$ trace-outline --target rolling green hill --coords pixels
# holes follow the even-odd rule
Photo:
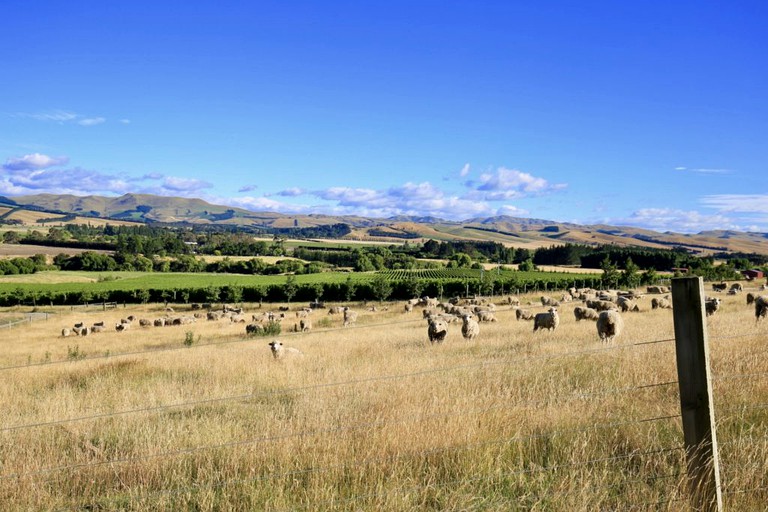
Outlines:
[[[618,246],[656,248],[684,247],[703,255],[719,252],[739,252],[768,254],[768,234],[727,231],[711,231],[695,234],[663,233],[637,228],[601,225],[581,225],[538,219],[503,216],[470,219],[460,222],[448,221],[432,217],[413,217],[401,216],[388,219],[376,219],[353,216],[307,215],[289,215],[272,212],[255,212],[240,208],[212,204],[200,199],[161,196],[129,193],[118,197],[61,195],[45,194],[0,198],[0,206],[17,212],[28,209],[35,213],[25,217],[16,213],[16,218],[39,218],[44,213],[52,214],[77,215],[77,223],[88,217],[124,221],[177,224],[240,226],[250,228],[303,228],[344,223],[350,226],[351,232],[343,238],[352,241],[402,243],[406,241],[420,242],[428,239],[445,240],[488,240],[512,246],[532,249],[567,243],[595,245],[608,244]]]

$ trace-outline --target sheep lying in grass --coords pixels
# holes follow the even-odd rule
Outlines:
[[[668,299],[664,298],[653,298],[651,304],[653,309],[671,309],[672,305]]]
[[[573,311],[576,321],[585,320],[593,320],[593,321],[598,319],[598,312],[591,308],[580,306],[576,306]]]
[[[551,307],[548,312],[542,313],[537,313],[534,318],[534,325],[533,330],[534,332],[541,329],[555,330],[559,324],[559,316],[556,307]]]
[[[444,341],[447,335],[448,328],[447,323],[443,320],[439,318],[430,318],[428,321],[428,338],[431,343],[440,343]]]
[[[618,336],[619,336],[623,328],[623,321],[618,311],[611,310],[600,312],[596,324],[598,334],[602,342],[611,342]]]
[[[518,320],[533,320],[534,318],[534,314],[528,310],[526,309],[519,309],[519,308],[515,310],[516,318]]]
[[[465,339],[472,340],[478,336],[480,331],[478,322],[473,319],[471,315],[466,314],[462,316],[463,325],[462,323],[462,335]]]
[[[268,344],[272,352],[273,357],[276,359],[282,359],[286,357],[299,357],[303,356],[303,353],[297,349],[293,347],[288,347],[283,345],[283,343],[276,340],[274,340]]]
[[[721,301],[719,298],[709,298],[705,300],[705,310],[706,316],[714,315],[715,312],[718,311]]]
[[[475,312],[479,322],[498,322],[493,312],[486,310],[479,310]]]

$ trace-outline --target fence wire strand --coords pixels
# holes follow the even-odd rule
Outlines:
[[[54,420],[43,422],[14,425],[0,427],[0,432],[8,432],[53,426],[78,422],[95,420],[135,414],[163,412],[167,410],[226,402],[237,401],[245,401],[297,392],[304,393],[337,387],[346,387],[354,385],[419,377],[460,370],[485,368],[485,364],[477,364],[425,370],[403,374],[372,377],[368,378],[329,383],[244,394],[200,399],[191,401],[129,409],[120,411],[106,412],[85,416]],[[526,399],[507,404],[510,408],[528,405],[549,405],[560,404],[574,400],[591,400],[677,384],[676,380],[628,387],[608,389],[592,392],[577,392],[564,396],[558,396],[554,399]]]
[[[271,480],[276,480],[304,475],[320,473],[338,469],[362,468],[368,465],[402,460],[406,461],[435,454],[480,448],[495,445],[508,445],[518,441],[514,439],[502,439],[500,440],[484,441],[457,446],[435,448],[415,453],[368,458],[354,464],[341,463],[334,465],[316,467],[271,474],[257,477],[232,479],[221,482],[206,483],[147,492],[131,494],[134,496],[169,496],[198,491],[204,489],[218,489],[236,485],[251,484]],[[567,464],[569,468],[585,467],[598,462],[608,462],[638,456],[683,450],[681,446],[667,449],[655,450],[643,453],[635,453],[596,459],[576,464]],[[627,480],[604,486],[609,488],[618,486],[626,483],[643,482],[674,478],[682,473],[674,473]],[[552,469],[564,469],[567,465],[557,465],[549,468],[543,467],[515,471],[508,475],[548,471]],[[493,477],[484,477],[489,479]]]
[[[244,333],[241,337],[208,343],[199,343],[189,346],[182,345],[127,352],[111,353],[82,358],[57,360],[53,361],[43,361],[35,363],[30,362],[23,364],[0,366],[0,372],[12,370],[43,367],[66,364],[74,364],[122,357],[137,356],[203,348],[215,347],[237,343],[248,343],[269,337],[247,337]],[[554,358],[604,352],[624,350],[629,348],[663,343],[674,342],[674,338],[646,341],[617,345],[612,345],[561,354],[546,354],[502,361],[498,364],[505,364],[522,360],[534,360],[544,358]],[[362,324],[356,324],[346,327],[338,327],[313,331],[309,333],[297,332],[286,332],[274,337],[311,336],[318,333],[341,332],[356,329],[361,329],[396,326],[412,323],[423,323],[425,319],[421,319],[393,322]]]
[[[81,463],[43,468],[23,473],[0,475],[0,481],[25,478],[64,471],[107,466],[194,454],[209,450],[230,448],[303,437],[313,437],[325,434],[333,434],[371,429],[394,425],[451,417],[466,416],[507,409],[512,406],[506,405],[501,406],[497,405],[459,414],[436,413],[432,414],[419,414],[393,421],[377,421],[361,423],[357,425],[325,428],[311,430],[278,435],[265,436],[249,439],[238,440],[217,444],[192,447],[166,452],[162,452],[134,457],[128,457],[104,461]],[[545,437],[639,424],[679,418],[681,414],[675,414],[624,421],[600,423],[582,427],[551,431],[546,433],[518,436],[510,439],[520,442]]]

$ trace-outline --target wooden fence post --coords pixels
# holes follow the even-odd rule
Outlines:
[[[672,295],[677,367],[689,489],[691,505],[695,511],[713,512],[722,510],[722,500],[714,414],[709,365],[708,341],[704,303],[703,282],[701,277],[672,278]]]

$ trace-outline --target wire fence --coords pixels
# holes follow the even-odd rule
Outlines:
[[[10,330],[12,328],[28,324],[34,321],[48,320],[50,313],[41,313],[33,312],[31,313],[24,313],[23,318],[19,319],[10,319],[6,321],[0,321],[0,329],[6,329]]]
[[[470,422],[492,412],[497,413],[528,407],[534,408],[567,404],[595,402],[620,397],[631,400],[640,393],[676,387],[678,380],[661,380],[657,382],[637,382],[627,386],[560,393],[553,397],[537,398],[529,397],[468,408],[461,413],[427,412],[421,411],[395,419],[378,420],[258,436],[110,459],[42,467],[28,467],[20,472],[0,474],[0,482],[18,482],[50,477],[54,483],[69,478],[74,474],[106,468],[113,472],[120,466],[139,465],[152,460],[169,460],[209,452],[270,444],[291,439],[321,438],[331,439],[345,432],[389,429],[399,424],[441,423],[462,417]],[[441,374],[454,376],[459,373],[499,368],[528,368],[548,361],[601,354],[643,350],[647,347],[672,344],[675,340],[668,338],[550,353],[513,357],[392,374],[253,392],[196,398],[188,400],[115,410],[104,410],[93,414],[0,426],[0,434],[17,434],[32,430],[74,424],[118,419],[136,415],[148,416],[173,410],[251,401],[282,395],[308,394],[324,390],[428,378]],[[679,444],[644,450],[632,450],[625,454],[600,457],[567,464],[554,464],[499,472],[493,475],[443,480],[429,485],[446,488],[483,482],[489,485],[494,481],[538,473],[555,474],[623,460],[634,460],[672,453],[682,454],[674,472],[652,473],[607,484],[603,487],[616,497],[633,484],[648,486],[650,482],[671,481],[672,485],[666,491],[653,489],[666,499],[632,504],[628,509],[659,510],[685,501],[683,447]],[[423,458],[432,454],[453,452],[494,445],[500,449],[511,445],[601,430],[610,430],[680,421],[680,412],[631,417],[607,417],[601,422],[477,442],[468,441],[459,446],[439,447],[406,454],[407,458]],[[402,456],[370,457],[354,463],[329,464],[289,471],[277,471],[256,477],[224,479],[162,489],[134,491],[129,488],[125,494],[131,500],[143,500],[158,496],[184,495],[242,485],[249,486],[268,480],[279,480],[340,470],[347,471],[367,465],[376,465]],[[68,364],[79,364],[106,359],[143,356],[251,342],[253,338],[243,336],[216,342],[115,353],[72,360],[64,360],[0,367],[0,371]],[[393,493],[409,494],[422,492],[424,485],[420,483],[413,486],[315,501],[314,506],[344,509],[370,503],[376,503]],[[725,415],[719,420],[719,425],[747,412],[768,410],[768,404],[728,404],[717,410]],[[376,323],[363,323],[347,327],[323,329],[315,332],[325,332],[376,329],[422,323],[423,319]],[[715,374],[712,379],[718,386],[741,381],[766,378],[768,371]],[[724,485],[723,494],[729,499],[742,495],[764,493],[766,486],[735,488]],[[712,338],[712,341],[731,341],[754,336],[753,332]],[[565,491],[553,488],[548,491],[549,496],[583,492],[579,490]],[[75,509],[92,498],[73,500]],[[763,441],[767,440],[764,428],[755,434]],[[304,336],[306,333],[285,333],[280,336]],[[739,440],[721,440],[721,445],[726,446]],[[758,351],[748,357],[764,354]]]

